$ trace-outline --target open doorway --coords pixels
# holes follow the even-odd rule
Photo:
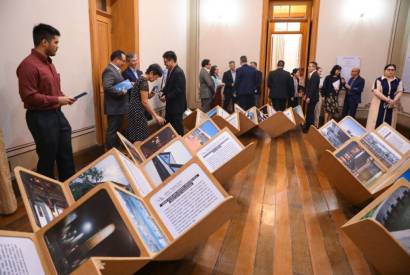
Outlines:
[[[268,93],[266,85],[266,80],[270,71],[275,70],[279,60],[285,60],[285,70],[290,72],[295,68],[300,68],[302,76],[305,76],[307,65],[310,60],[314,60],[315,55],[317,24],[317,17],[319,2],[318,0],[304,1],[282,1],[266,0],[264,4],[264,8],[262,32],[263,35],[261,43],[261,69],[264,75],[262,103],[268,102]]]

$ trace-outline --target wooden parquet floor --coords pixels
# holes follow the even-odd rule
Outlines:
[[[272,274],[338,274],[342,275],[357,274],[377,274],[366,261],[359,250],[339,229],[344,223],[358,211],[340,198],[322,173],[317,171],[318,159],[313,147],[304,139],[300,130],[295,130],[275,139],[248,136],[242,140],[246,143],[253,140],[257,142],[255,157],[249,160],[249,166],[238,173],[225,185],[226,190],[237,199],[239,210],[231,220],[205,240],[201,246],[181,260],[169,262],[152,262],[139,271],[138,275],[150,275],[229,274],[246,275],[255,274],[259,275]],[[29,231],[30,227],[22,203],[14,215],[0,218],[0,229]]]

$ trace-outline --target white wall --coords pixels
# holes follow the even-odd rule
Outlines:
[[[139,0],[139,34],[141,71],[144,71],[151,63],[157,63],[163,66],[163,61],[162,56],[165,51],[172,50],[176,52],[179,64],[185,71],[187,62],[187,34],[188,0],[174,0],[170,1],[156,0]]]
[[[366,89],[363,95],[362,102],[362,106],[369,103],[372,95],[370,90],[371,84],[375,79],[383,73],[383,69],[386,64],[393,23],[396,0],[390,0],[327,0],[325,1],[320,1],[320,6],[317,49],[317,61],[320,66],[324,68],[324,73],[328,74],[333,65],[336,64],[336,56],[359,56],[361,59],[361,67],[362,75],[366,81]]]
[[[229,61],[234,59],[239,67],[239,56],[246,55],[249,61],[255,61],[259,64],[262,14],[262,0],[201,0],[200,3],[199,46],[199,56],[200,60],[207,58],[211,59],[211,63],[219,66],[223,71],[227,70]]]
[[[1,0],[0,5],[0,37],[2,37],[0,56],[0,106],[1,113],[0,118],[0,126],[4,133],[6,149],[28,143],[32,143],[32,138],[27,128],[25,120],[25,111],[19,96],[16,73],[16,69],[19,64],[30,52],[33,47],[32,36],[32,27],[40,22],[52,25],[61,32],[60,43],[60,48],[53,60],[56,67],[61,76],[62,90],[68,95],[75,95],[83,91],[88,91],[89,95],[79,101],[72,106],[63,109],[74,130],[80,129],[94,125],[91,66],[90,41],[88,6],[88,1],[80,0],[60,1],[38,0],[34,1],[26,0]]]

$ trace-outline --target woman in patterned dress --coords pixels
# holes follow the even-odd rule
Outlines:
[[[326,124],[338,111],[338,94],[344,83],[340,75],[342,69],[339,65],[335,65],[332,69],[330,73],[325,79],[323,85],[322,91],[324,98],[324,123]]]
[[[149,96],[149,90],[148,81],[152,82],[157,80],[158,78],[162,76],[162,68],[157,64],[153,64],[148,67],[145,73],[145,75],[140,77],[134,85],[131,92],[130,97],[130,107],[128,115],[128,139],[132,142],[145,140],[149,135],[148,127],[148,123],[146,118],[144,114],[144,109],[148,111],[156,121],[159,125],[163,125],[166,121],[154,111],[147,100],[153,96]]]
[[[375,82],[372,90],[373,92],[373,96],[369,110],[368,118],[366,127],[368,131],[370,131],[378,127],[384,122],[388,123],[394,128],[396,127],[397,117],[397,109],[400,98],[403,92],[403,86],[402,82],[396,75],[396,65],[392,64],[387,64],[384,69],[384,75],[377,78]]]

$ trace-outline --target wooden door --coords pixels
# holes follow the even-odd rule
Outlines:
[[[97,47],[95,48],[97,57],[94,61],[96,64],[98,77],[98,88],[95,97],[98,102],[97,106],[99,107],[97,113],[98,113],[97,118],[100,121],[96,122],[100,125],[102,134],[101,138],[105,144],[105,134],[107,127],[107,119],[104,113],[104,92],[102,82],[102,73],[110,61],[111,45],[111,28],[112,30],[111,18],[101,15],[97,14],[96,19],[96,37]]]

